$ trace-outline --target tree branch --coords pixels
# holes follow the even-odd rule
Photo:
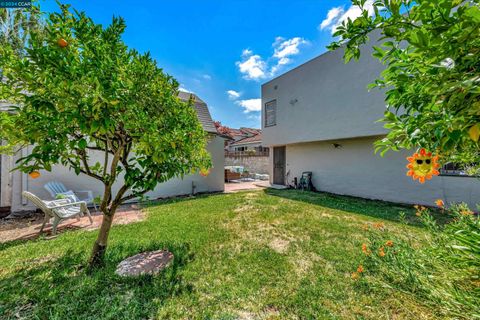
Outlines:
[[[100,181],[104,183],[104,181],[102,177],[91,172],[86,171],[86,170],[81,167],[80,167],[70,159],[67,159],[70,164],[73,168],[78,168],[82,173],[87,175]]]

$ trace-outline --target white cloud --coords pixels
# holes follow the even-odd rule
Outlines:
[[[203,74],[205,75],[202,75],[202,78],[206,80],[210,80],[213,78],[209,75],[207,74]]]
[[[257,112],[261,111],[261,99],[249,99],[247,100],[240,100],[235,103],[243,108],[244,108],[244,113]]]
[[[267,66],[266,62],[262,59],[260,55],[255,55],[250,49],[245,49],[242,54],[242,60],[236,63],[239,68],[240,72],[243,74],[245,79],[252,80],[257,80],[264,79],[267,75]]]
[[[253,51],[249,49],[245,49],[242,51],[242,55],[243,57],[253,55]]]
[[[320,30],[322,30],[328,27],[334,23],[334,21],[337,21],[340,16],[344,13],[344,11],[343,7],[334,7],[328,11],[326,19],[323,20],[319,26]]]
[[[337,7],[333,8],[328,12],[325,20],[323,20],[319,27],[322,30],[328,28],[331,32],[333,34],[341,24],[349,19],[354,20],[362,14],[362,11],[359,6],[351,5],[346,11],[341,7]],[[370,16],[374,14],[373,6],[374,0],[367,0],[364,7],[368,12]]]
[[[236,64],[246,80],[259,80],[271,77],[277,73],[281,66],[286,65],[292,62],[291,57],[300,54],[300,46],[308,44],[310,43],[306,40],[300,37],[296,37],[289,39],[285,39],[278,36],[273,44],[274,51],[272,55],[269,59],[265,60],[259,55],[254,53],[251,49],[244,49],[242,52],[242,61],[236,62]]]
[[[241,95],[240,93],[234,90],[228,90],[227,93],[228,95],[230,100],[234,100],[238,99]]]
[[[291,38],[286,40],[278,36],[274,44],[274,57],[278,59],[278,65],[285,65],[291,62],[289,56],[299,55],[300,51],[299,47],[309,43],[305,39],[298,37]]]
[[[194,92],[187,89],[181,84],[180,83],[179,90],[180,91],[182,91],[188,93],[194,93]]]

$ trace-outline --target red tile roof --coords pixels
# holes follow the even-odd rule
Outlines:
[[[232,143],[231,145],[238,145],[252,143],[257,143],[262,141],[262,134],[261,133],[254,135],[255,136],[245,138]]]

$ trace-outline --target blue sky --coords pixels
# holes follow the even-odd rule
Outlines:
[[[208,103],[213,118],[231,127],[249,126],[260,127],[260,109],[261,84],[313,58],[326,51],[325,46],[332,41],[332,28],[343,19],[356,14],[355,8],[350,7],[350,0],[211,0],[198,1],[192,0],[174,1],[159,0],[155,1],[95,0],[69,1],[77,10],[86,11],[97,23],[108,24],[113,16],[123,16],[128,26],[123,40],[131,47],[143,52],[150,51],[160,67],[178,80],[183,88],[195,93]],[[57,6],[53,0],[42,0],[41,4],[44,11],[56,10]]]

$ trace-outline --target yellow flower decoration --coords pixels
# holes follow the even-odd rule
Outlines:
[[[421,184],[425,183],[425,179],[430,180],[433,175],[440,175],[439,171],[437,170],[440,166],[438,163],[438,156],[432,156],[432,152],[428,152],[422,148],[419,153],[415,153],[410,157],[406,157],[409,163],[406,167],[410,170],[407,172],[407,176],[411,176],[414,180],[418,180]]]

